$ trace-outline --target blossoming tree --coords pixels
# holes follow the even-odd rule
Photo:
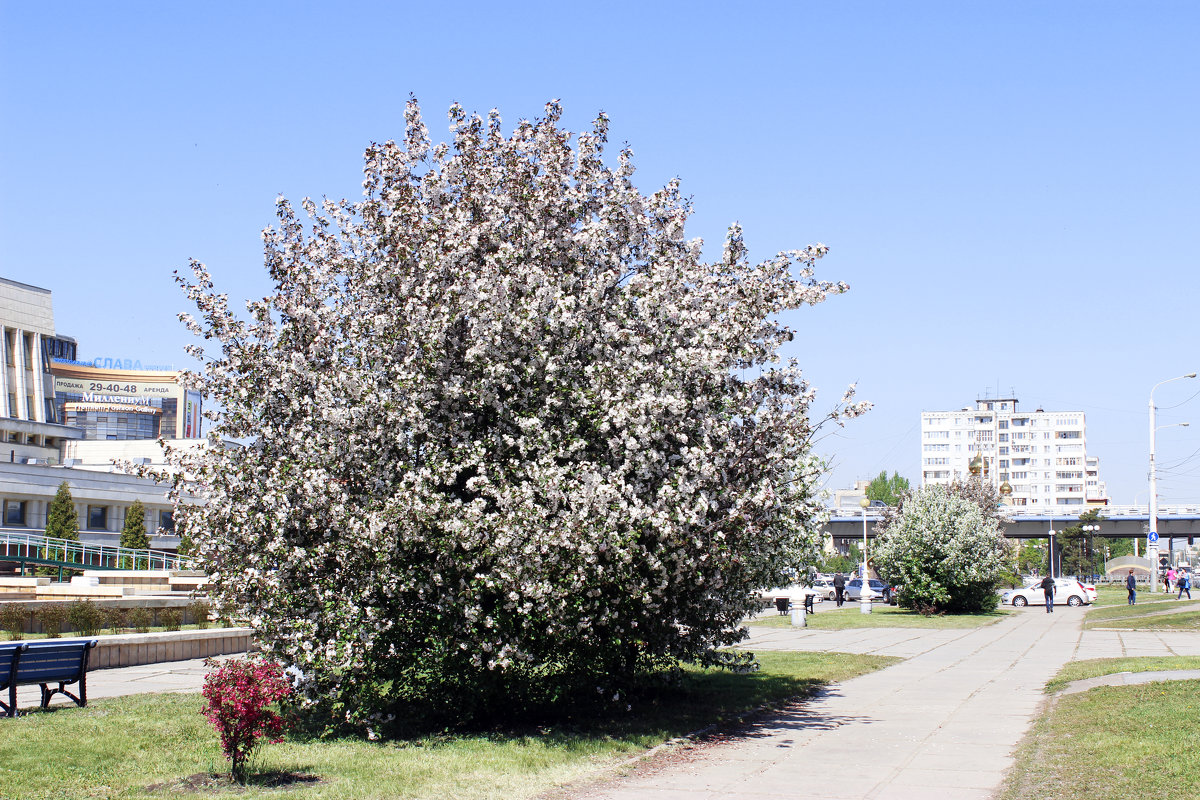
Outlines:
[[[464,717],[501,698],[508,705],[554,698],[581,686],[618,699],[629,678],[684,661],[714,663],[744,635],[738,624],[757,605],[753,590],[778,583],[813,551],[821,512],[813,488],[819,465],[811,451],[813,390],[778,349],[793,336],[779,315],[847,289],[812,277],[821,244],[751,264],[738,227],[730,228],[720,261],[703,262],[700,241],[683,237],[690,208],[676,181],[646,197],[633,186],[631,152],[623,149],[612,166],[602,160],[608,122],[603,115],[577,137],[560,128],[558,103],[505,137],[495,110],[485,119],[450,108],[452,143],[432,146],[415,101],[407,105],[407,138],[367,148],[363,200],[303,204],[311,228],[280,198],[277,227],[264,230],[266,262],[275,291],[235,314],[199,262],[180,281],[200,313],[181,317],[216,348],[191,347],[203,365],[184,379],[209,397],[213,438],[242,440],[246,446],[167,453],[203,504],[180,506],[179,523],[196,544],[224,613],[249,617],[269,654],[296,666],[307,698],[328,701],[351,721],[414,706]],[[849,390],[827,418],[838,423],[865,410]]]
[[[881,578],[900,587],[899,605],[909,608],[959,612],[995,610],[999,600],[997,587],[1011,565],[1012,549],[1000,530],[998,518],[972,497],[977,496],[986,502],[990,490],[975,479],[974,483],[924,486],[906,496],[898,510],[876,529],[879,537],[873,548],[873,558]]]

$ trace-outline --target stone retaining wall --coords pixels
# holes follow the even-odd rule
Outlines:
[[[246,652],[251,649],[251,627],[238,627],[139,634],[101,635],[96,637],[98,644],[89,657],[89,670],[129,666],[208,657],[217,655]]]

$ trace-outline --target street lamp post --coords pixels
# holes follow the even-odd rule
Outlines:
[[[1088,554],[1092,556],[1092,572],[1094,572],[1094,559],[1092,543],[1094,534],[1100,530],[1100,524],[1088,523],[1080,527],[1087,538],[1087,548]],[[1082,540],[1081,543],[1081,573],[1082,571],[1083,553]]]
[[[1049,576],[1052,578],[1056,577],[1055,572],[1055,563],[1054,538],[1056,531],[1051,527],[1048,531],[1048,558]]]
[[[1149,431],[1150,435],[1149,450],[1149,513],[1148,556],[1150,560],[1152,572],[1157,576],[1157,567],[1158,551],[1156,474],[1155,457],[1155,416],[1154,391],[1163,384],[1177,380],[1196,377],[1196,372],[1161,381],[1154,385],[1151,390],[1149,400]],[[1157,581],[1152,581],[1150,592],[1157,592]]]
[[[871,600],[873,593],[870,587],[868,573],[868,548],[867,525],[867,510],[870,505],[870,501],[865,495],[860,501],[863,515],[863,547],[861,571],[860,606],[860,614],[870,614],[872,610],[871,605]]]

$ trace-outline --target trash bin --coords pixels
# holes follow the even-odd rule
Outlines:
[[[786,615],[789,609],[790,599],[787,597],[775,597],[775,603],[777,610],[780,615]]]

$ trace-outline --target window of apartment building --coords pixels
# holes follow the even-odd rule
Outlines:
[[[1012,473],[1012,480],[1024,480],[1027,476],[1027,472],[1021,471],[1023,472],[1016,472]],[[1014,460],[1014,464],[1016,463]]]
[[[1005,459],[1000,459],[999,465],[1001,469],[1007,469],[1009,466],[1009,461]]]
[[[999,447],[999,454],[1002,455],[1007,455],[1009,452],[1009,448],[1004,446],[1000,446],[1002,447]]]
[[[107,530],[107,507],[103,506],[88,506],[87,513],[87,525],[89,530]]]
[[[1005,442],[1009,441],[1007,433],[999,433],[997,439],[1001,442]]]
[[[16,396],[15,392],[8,392],[8,402],[9,418],[18,418]]]
[[[27,369],[33,369],[34,363],[33,352],[33,335],[28,333],[23,336],[23,343],[24,367]]]
[[[998,422],[998,428],[1001,430],[1008,430],[1008,420],[1002,420]]]
[[[1074,471],[1056,471],[1056,479],[1062,480],[1083,479],[1083,473]]]
[[[924,435],[926,439],[949,439],[949,431],[926,431]]]
[[[15,501],[5,500],[3,504],[4,524],[10,527],[24,527],[26,524],[26,503],[23,501]]]
[[[1078,439],[1082,438],[1082,433],[1078,430],[1065,430],[1061,431],[1056,431],[1056,439]]]
[[[978,430],[976,433],[976,440],[982,442],[990,442],[993,438],[993,431],[989,430]]]
[[[175,530],[175,526],[172,511],[161,511],[159,517],[159,529],[164,533],[173,534]]]

